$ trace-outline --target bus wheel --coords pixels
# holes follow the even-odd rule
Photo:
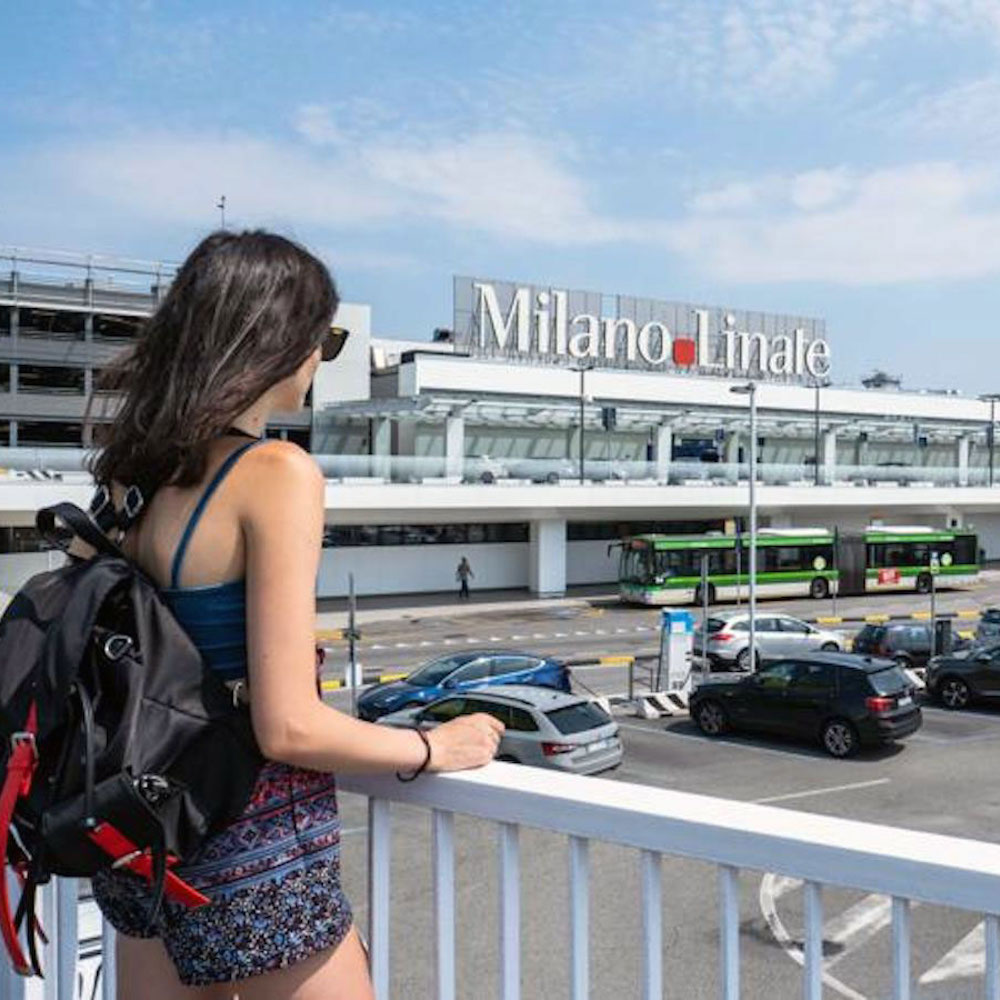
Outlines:
[[[695,604],[699,607],[703,606],[705,596],[702,590],[702,585],[698,584],[695,589]],[[709,606],[716,604],[716,590],[714,585],[709,582],[707,594]]]
[[[932,576],[928,573],[922,573],[917,577],[916,586],[916,593],[924,595],[929,594],[932,588]]]
[[[812,599],[826,599],[829,595],[830,589],[828,580],[824,577],[816,577],[811,582],[809,592]]]

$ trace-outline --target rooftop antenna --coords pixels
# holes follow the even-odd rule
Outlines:
[[[226,225],[225,215],[226,197],[223,193],[216,207],[220,210],[221,220],[221,228],[225,231]]]

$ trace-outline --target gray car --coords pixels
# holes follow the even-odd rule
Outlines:
[[[758,663],[795,656],[803,653],[819,651],[832,652],[843,650],[845,644],[842,636],[835,632],[825,630],[788,615],[770,612],[756,614],[755,633]],[[749,635],[749,617],[745,610],[729,612],[717,612],[707,619],[707,655],[710,667],[725,670],[750,670]],[[702,628],[700,622],[695,628],[693,651],[695,658],[702,659]]]
[[[591,774],[617,766],[621,761],[623,752],[617,724],[601,706],[579,695],[539,687],[522,685],[500,685],[446,697],[426,706],[401,710],[381,717],[377,723],[403,727],[430,728],[459,716],[483,712],[498,718],[506,727],[497,752],[498,760],[556,769],[581,774]]]

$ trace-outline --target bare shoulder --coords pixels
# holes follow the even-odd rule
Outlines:
[[[242,497],[244,510],[251,515],[273,511],[275,502],[307,504],[317,500],[321,503],[325,481],[323,473],[311,455],[295,443],[273,438],[250,450],[245,457],[245,476]]]

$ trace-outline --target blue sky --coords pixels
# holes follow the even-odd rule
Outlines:
[[[304,241],[332,265],[345,299],[372,303],[376,333],[421,339],[451,320],[451,277],[455,272],[826,318],[836,382],[850,382],[877,365],[903,376],[906,386],[1000,390],[1000,1],[989,0],[735,0],[455,2],[172,2],[116,0],[43,3],[7,0],[0,76],[0,243],[177,260],[219,219],[215,204],[224,191],[231,225],[272,227]]]

